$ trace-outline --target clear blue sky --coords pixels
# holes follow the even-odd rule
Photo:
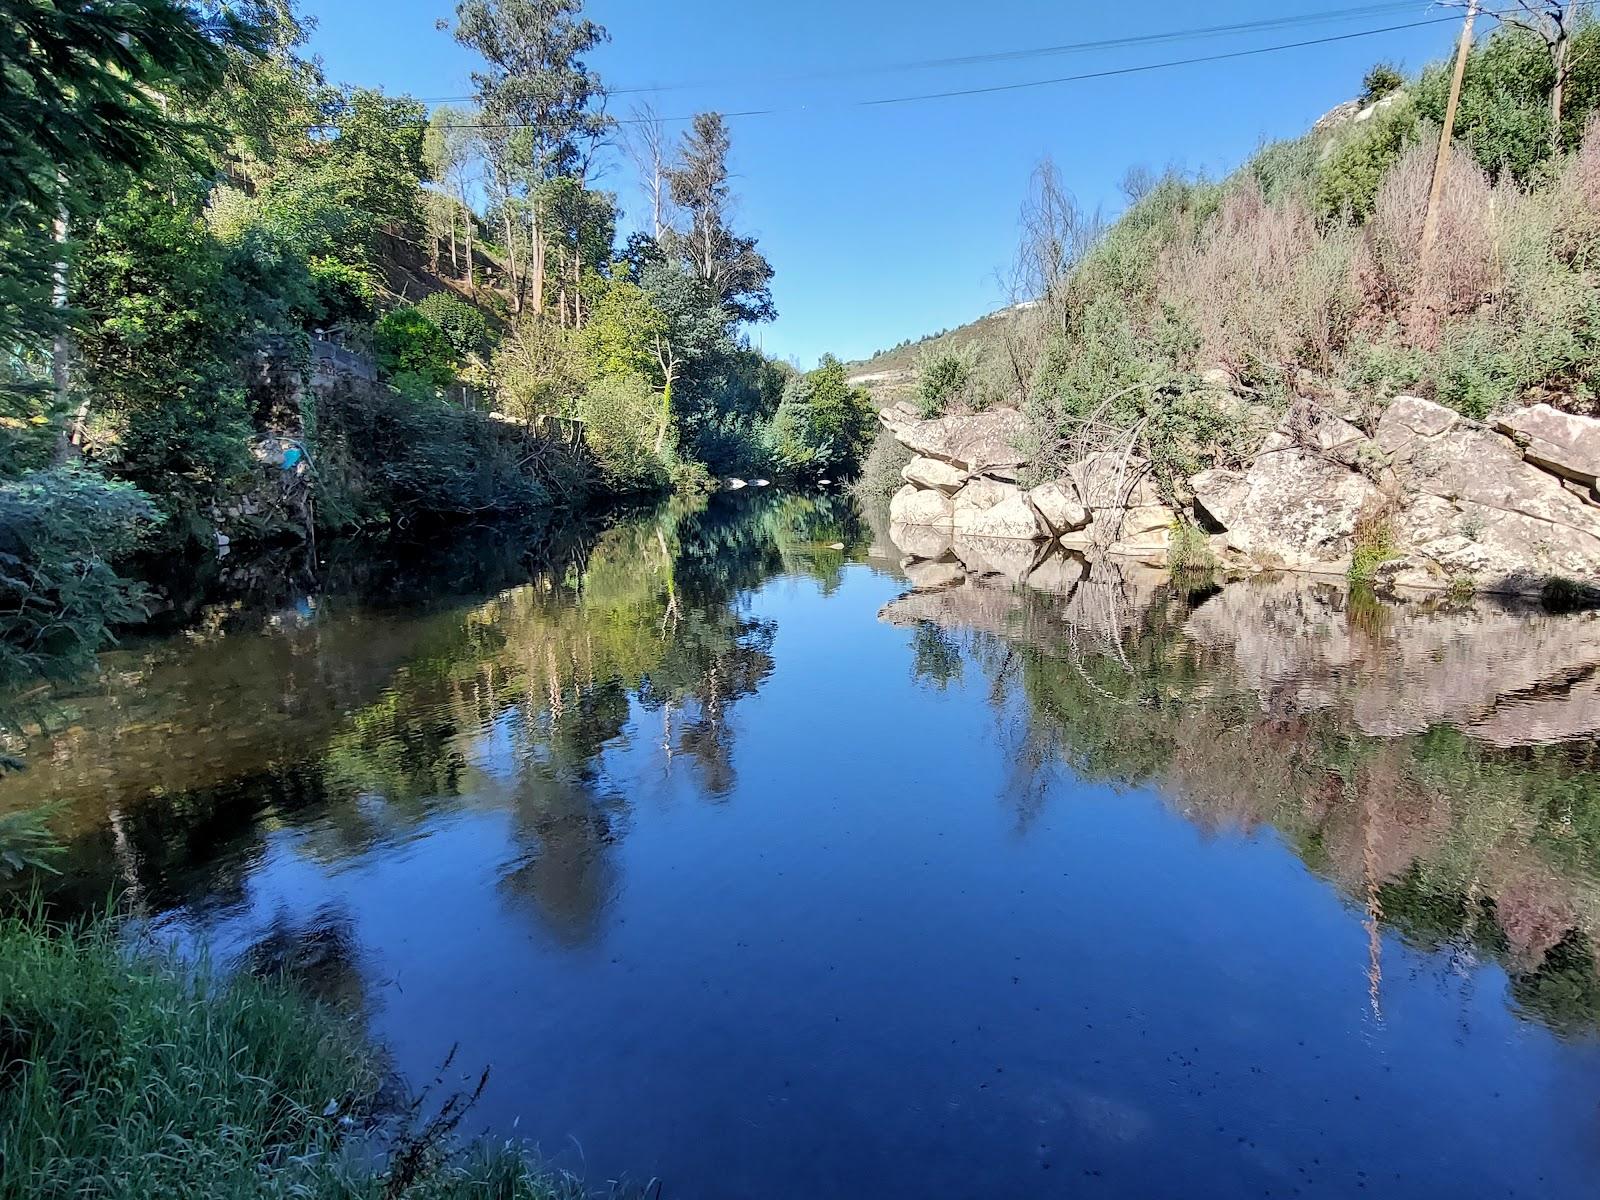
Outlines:
[[[1297,135],[1326,110],[1353,95],[1367,66],[1384,58],[1412,68],[1449,53],[1457,26],[1438,24],[1257,56],[1103,79],[881,107],[861,107],[860,100],[1023,82],[1297,41],[1455,15],[1424,0],[1358,17],[1168,43],[935,67],[904,64],[1353,9],[1364,0],[1213,0],[1209,3],[1068,3],[1061,0],[925,0],[811,0],[806,4],[753,0],[590,0],[588,12],[612,33],[590,62],[613,88],[687,84],[651,94],[614,96],[614,116],[646,97],[665,115],[773,108],[780,112],[731,120],[740,227],[757,235],[774,268],[778,322],[752,331],[767,351],[809,366],[825,351],[848,359],[975,318],[1003,302],[994,274],[1013,255],[1018,208],[1035,162],[1051,155],[1082,204],[1116,214],[1122,175],[1131,164],[1225,173],[1246,158],[1262,139]],[[302,0],[320,24],[311,43],[333,79],[432,99],[467,95],[474,59],[434,23],[453,14],[453,0]],[[600,184],[619,193],[627,230],[646,212],[628,163],[619,156]]]

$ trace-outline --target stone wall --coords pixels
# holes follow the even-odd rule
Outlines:
[[[1045,547],[1129,557],[1165,566],[1173,533],[1184,523],[1202,533],[1219,566],[1241,572],[1276,570],[1342,575],[1349,572],[1361,523],[1380,565],[1375,582],[1395,588],[1441,590],[1465,586],[1486,593],[1533,594],[1557,578],[1596,588],[1600,579],[1600,420],[1568,414],[1542,404],[1520,409],[1490,425],[1473,422],[1430,400],[1401,395],[1387,406],[1370,433],[1308,399],[1296,400],[1244,467],[1203,471],[1188,480],[1181,501],[1165,502],[1145,462],[1133,454],[1091,453],[1055,477],[1031,486],[1026,421],[1011,408],[926,420],[904,401],[881,412],[882,425],[916,456],[903,470],[905,485],[890,501],[891,536],[916,559],[938,561],[959,542],[1019,544],[997,556],[1037,564]],[[949,539],[940,554],[918,554],[911,546],[929,529]]]

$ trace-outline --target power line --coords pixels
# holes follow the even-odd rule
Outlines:
[[[868,76],[898,72],[1023,61],[1038,58],[1169,43],[1283,29],[1431,8],[1417,0],[1391,0],[1346,8],[1144,34],[976,54],[854,66],[807,73],[742,81],[760,83],[781,83]],[[740,81],[709,80],[705,81],[630,86],[607,89],[610,95],[629,95],[687,90],[696,87],[724,85]],[[416,98],[423,104],[470,103],[478,98],[472,95]]]
[[[1247,49],[1081,73],[1047,79],[846,102],[842,107],[877,107],[1035,88],[1067,83],[1135,74],[1199,64],[1229,60],[1340,42],[1456,21],[1458,17],[1451,15],[1347,33]],[[474,130],[507,130],[532,127],[526,122],[453,123],[442,128]],[[803,105],[796,108],[766,108],[722,113],[726,117],[770,115],[803,110],[812,106]],[[644,119],[620,119],[618,125],[641,124]],[[666,122],[689,121],[691,117],[659,118]]]

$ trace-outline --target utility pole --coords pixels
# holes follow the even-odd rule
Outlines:
[[[1467,57],[1471,49],[1473,24],[1478,8],[1478,0],[1468,0],[1466,15],[1458,46],[1423,229],[1420,253],[1422,265],[1425,273],[1431,256],[1432,247],[1437,235],[1438,211],[1445,178]]]

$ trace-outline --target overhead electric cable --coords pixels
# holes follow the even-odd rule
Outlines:
[[[1035,88],[1074,82],[1136,74],[1193,65],[1230,60],[1340,42],[1456,21],[1458,16],[1450,15],[1364,30],[1260,47],[1099,70],[1044,79],[845,102],[815,107],[877,107]],[[446,125],[442,128],[476,130],[505,130],[531,127],[527,122],[476,122]],[[723,112],[725,117],[770,115],[807,110],[812,105]],[[693,119],[687,116],[658,118],[666,122],[681,122]],[[642,119],[617,119],[620,125],[640,124]]]

